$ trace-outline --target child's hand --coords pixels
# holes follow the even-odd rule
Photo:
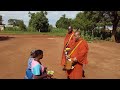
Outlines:
[[[43,76],[46,77],[49,75],[46,73],[44,73]]]
[[[47,70],[47,67],[44,67],[44,70]]]
[[[48,76],[49,75],[52,75],[53,77],[54,71],[47,71]]]
[[[46,75],[51,78],[53,75],[49,74]]]

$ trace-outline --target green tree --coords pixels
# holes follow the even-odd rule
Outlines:
[[[111,36],[112,41],[116,41],[117,42],[116,36],[117,30],[118,25],[120,20],[120,11],[103,11],[104,18],[110,22],[110,24],[111,22],[113,27],[112,34],[112,38]]]
[[[96,23],[99,24],[101,23],[105,30],[105,26],[108,25],[114,26],[113,27],[111,40],[114,41],[118,42],[117,41],[116,36],[118,24],[120,20],[120,11],[97,11],[98,15],[95,16],[97,17],[101,17],[97,20],[100,21]]]
[[[20,30],[25,31],[26,31],[26,25],[25,25],[23,20],[15,19],[9,19],[8,22],[9,25],[13,25],[15,27],[16,26],[20,28]]]
[[[10,25],[16,26],[16,19],[9,19],[8,22],[9,26]]]
[[[65,13],[64,15],[61,15],[63,16],[59,18],[59,19],[56,23],[56,27],[58,28],[62,28],[67,29],[69,25],[70,27],[72,20],[73,19],[66,18],[66,17]]]
[[[86,35],[89,31],[93,30],[94,25],[95,21],[94,23],[92,19],[88,19],[91,18],[87,16],[89,15],[85,14],[87,13],[81,12],[77,14],[75,19],[73,20],[72,24],[75,29],[79,29],[78,28],[82,31],[83,31],[84,35]],[[91,35],[92,35],[92,34],[91,33]]]
[[[79,28],[84,30],[85,31],[89,30],[89,32],[91,32],[93,34],[97,26],[98,27],[103,27],[103,31],[105,31],[105,26],[111,25],[112,27],[113,25],[112,35],[111,39],[113,40],[111,41],[117,41],[116,37],[117,29],[120,19],[120,11],[85,11],[82,13],[78,13],[76,17],[73,21],[74,22],[72,22],[75,28]]]
[[[49,25],[48,31],[51,32],[53,28],[53,26],[51,25]]]
[[[23,20],[18,20],[17,26],[23,31],[24,31],[28,30],[26,29],[26,25],[25,25]]]
[[[79,28],[84,31],[84,35],[89,34],[91,36],[97,37],[96,36],[98,35],[95,35],[100,33],[100,29],[98,29],[96,28],[103,27],[103,30],[105,30],[105,26],[107,25],[111,25],[110,21],[109,20],[109,19],[104,16],[104,11],[83,11],[85,12],[81,12],[77,14],[75,19],[73,20],[72,24],[75,28]]]
[[[49,25],[48,20],[46,16],[47,14],[47,12],[45,11],[39,11],[41,12],[33,13],[30,12],[28,13],[30,18],[29,23],[29,27],[31,27],[40,32],[48,32],[49,30],[48,31]]]
[[[2,25],[2,15],[0,15],[0,25]]]

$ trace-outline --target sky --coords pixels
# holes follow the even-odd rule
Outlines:
[[[28,12],[30,11],[4,11],[0,11],[0,15],[2,15],[4,25],[5,24],[9,24],[7,23],[9,19],[22,19],[27,27],[29,22],[30,17],[28,17]],[[69,18],[75,18],[77,13],[81,12],[79,11],[47,11],[48,13],[47,17],[49,22],[49,24],[53,25],[54,27],[56,22],[63,14],[66,14],[66,17]],[[32,12],[38,12],[36,11],[31,11],[30,12],[34,13]]]

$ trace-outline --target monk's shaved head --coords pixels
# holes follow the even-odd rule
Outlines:
[[[75,34],[80,36],[81,32],[80,34],[80,31],[76,31]]]
[[[72,33],[73,29],[72,25],[71,27],[70,25],[68,28],[68,34]]]
[[[75,39],[75,41],[79,41],[78,40],[80,37],[80,31],[76,31],[74,35]]]

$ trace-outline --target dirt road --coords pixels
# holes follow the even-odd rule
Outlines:
[[[47,66],[49,70],[54,70],[55,72],[54,77],[58,79],[66,79],[66,76],[64,71],[62,71],[62,67],[60,65],[61,56],[63,45],[64,38],[62,37],[54,37],[42,35],[0,35],[1,36],[7,36],[12,37],[12,38],[5,40],[0,41],[0,52],[1,50],[0,57],[0,79],[23,79],[25,74],[25,71],[27,67],[28,58],[31,50],[34,49],[42,49],[44,52],[44,57],[42,60],[43,64]],[[89,62],[85,69],[86,73],[86,79],[120,79],[120,44],[117,44],[117,43],[102,41],[104,42],[99,42],[89,43],[89,48],[90,48],[89,52],[88,57]]]

